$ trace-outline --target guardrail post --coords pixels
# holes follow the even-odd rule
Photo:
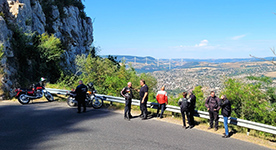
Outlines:
[[[172,116],[174,119],[174,112],[172,112]]]
[[[250,130],[248,127],[247,132],[247,136],[249,136]]]
[[[111,102],[110,100],[110,106],[114,105],[113,104],[112,100]]]

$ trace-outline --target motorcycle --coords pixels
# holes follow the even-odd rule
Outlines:
[[[95,109],[98,109],[102,107],[103,105],[103,100],[106,100],[106,97],[102,96],[97,96],[96,94],[96,90],[88,90],[86,94],[86,98],[85,100],[86,106],[91,106]],[[68,96],[67,100],[67,104],[71,107],[76,106],[78,105],[78,101],[76,99],[76,94],[74,90],[72,90],[65,95]],[[94,89],[93,87],[89,86],[88,85],[89,89]]]
[[[18,98],[18,101],[22,104],[27,104],[31,101],[29,100],[38,99],[39,99],[43,97],[43,94],[45,98],[50,102],[54,101],[54,99],[52,95],[46,90],[44,86],[33,86],[33,88],[31,89],[20,89],[22,88],[15,89],[16,94],[15,98]]]

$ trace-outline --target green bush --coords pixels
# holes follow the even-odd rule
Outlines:
[[[81,80],[85,83],[93,82],[98,93],[109,95],[117,96],[121,96],[120,91],[126,86],[128,82],[132,82],[133,87],[137,89],[140,88],[140,79],[144,79],[149,88],[149,101],[155,101],[155,94],[152,89],[155,88],[157,82],[155,78],[149,74],[143,74],[137,75],[136,71],[132,67],[129,69],[127,69],[123,62],[119,68],[118,63],[114,62],[114,59],[104,58],[99,57],[95,57],[91,54],[86,57],[85,55],[77,56],[75,61],[77,68],[77,72],[73,75],[74,74],[68,75],[62,75],[61,79],[59,80],[59,84],[65,85],[66,83],[70,88],[75,88],[78,84],[77,80]],[[134,98],[139,99],[139,93],[134,90]]]
[[[270,103],[267,91],[263,90],[262,85],[261,83],[249,84],[251,83],[245,83],[239,80],[235,79],[229,79],[224,83],[225,87],[221,94],[226,95],[230,101],[232,105],[232,117],[236,117],[239,118],[256,122],[258,122],[271,125],[276,125],[276,110],[273,104]]]
[[[204,94],[202,90],[202,86],[196,86],[193,91],[193,92],[196,97],[196,109],[198,110],[207,111],[207,107],[206,109],[205,104],[206,97],[205,99]]]
[[[54,82],[59,78],[61,74],[61,70],[59,66],[59,61],[61,60],[60,55],[64,52],[61,47],[61,43],[60,40],[52,35],[51,36],[46,33],[39,35],[36,33],[23,33],[22,30],[15,26],[9,26],[13,31],[12,46],[16,62],[14,59],[8,59],[8,64],[14,64],[17,68],[17,74],[15,74],[13,78],[18,78],[18,86],[29,87],[33,82],[38,82],[40,77],[46,77],[50,82]]]
[[[0,45],[0,61],[3,57],[4,53],[4,46],[2,45]]]

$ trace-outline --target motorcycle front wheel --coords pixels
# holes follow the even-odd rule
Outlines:
[[[21,94],[18,98],[18,101],[22,104],[27,104],[31,101],[30,100],[28,97],[27,98],[25,94]]]
[[[54,101],[54,99],[52,95],[48,92],[47,92],[45,93],[44,94],[44,95],[49,102],[50,102]]]
[[[98,109],[102,107],[103,105],[103,100],[102,99],[97,97],[93,97],[92,102],[91,101],[92,106],[94,109]]]
[[[69,97],[67,99],[67,104],[71,107],[78,105],[77,104],[75,100],[75,98]]]

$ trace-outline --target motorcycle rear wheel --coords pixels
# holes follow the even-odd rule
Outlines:
[[[18,101],[22,104],[28,104],[30,102],[30,98],[26,97],[26,94],[22,94],[18,97]]]
[[[67,103],[70,107],[77,106],[77,103],[74,102],[75,98],[69,97],[67,99]]]

